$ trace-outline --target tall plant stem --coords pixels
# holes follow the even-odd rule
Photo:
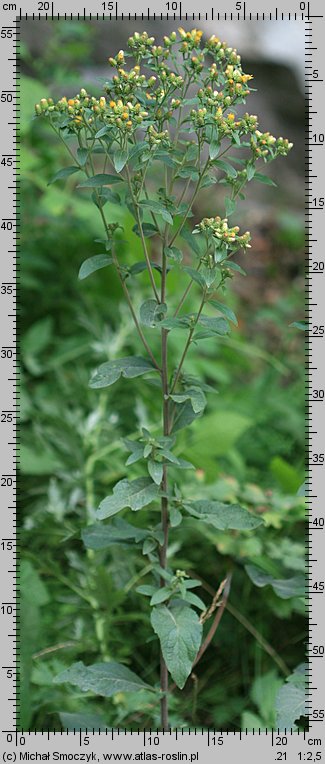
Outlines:
[[[159,297],[157,289],[155,282],[152,268],[143,231],[143,229],[139,209],[139,204],[133,192],[132,187],[131,179],[129,170],[127,165],[125,166],[126,172],[128,185],[134,208],[142,245],[148,271],[151,284],[155,298],[159,303]]]
[[[168,331],[161,329],[161,368],[162,390],[163,428],[163,435],[168,436],[170,431],[169,410],[169,401],[168,397],[169,393],[168,370]],[[169,524],[167,490],[168,492],[168,479],[166,466],[164,463],[161,487],[163,495],[161,499],[161,522],[163,534],[163,543],[160,549],[160,565],[165,570],[167,561],[168,538]],[[163,731],[168,731],[169,727],[168,720],[168,670],[163,656],[161,651],[160,656],[160,684],[163,695],[161,701],[161,726]],[[162,270],[161,302],[165,301],[167,263],[165,254],[163,255]],[[160,582],[161,587],[165,585],[165,581],[161,577]]]
[[[186,356],[192,340],[193,335],[195,330],[201,314],[205,303],[206,293],[206,289],[205,287],[203,294],[200,306],[196,317],[195,322],[190,331],[182,354],[171,388],[170,393],[173,393],[176,388],[182,369]]]

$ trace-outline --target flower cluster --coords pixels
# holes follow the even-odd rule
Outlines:
[[[203,33],[201,30],[194,29],[187,32],[181,27],[178,29],[182,42],[180,49],[182,52],[186,52],[191,51],[200,47],[202,37]]]
[[[200,223],[196,225],[197,232],[205,233],[211,236],[219,242],[221,242],[239,247],[248,248],[252,245],[249,244],[251,237],[249,230],[239,236],[239,227],[237,226],[229,227],[227,218],[222,219],[220,216],[209,218],[204,218]]]
[[[54,103],[52,99],[41,99],[40,103],[35,105],[35,111],[37,115],[43,114],[48,115],[65,115],[71,118],[71,124],[78,128],[91,126],[95,119],[124,131],[130,131],[137,128],[148,116],[148,112],[144,111],[139,103],[134,103],[131,101],[123,102],[120,98],[117,101],[111,100],[108,104],[104,96],[97,99],[88,95],[85,89],[81,89],[80,93],[73,98],[67,99],[65,96]]]
[[[258,159],[269,161],[279,155],[285,156],[293,145],[286,139],[259,132],[257,116],[247,113],[237,118],[236,111],[237,104],[243,103],[250,90],[249,83],[253,76],[243,71],[240,57],[236,50],[214,36],[204,42],[202,31],[195,28],[189,31],[179,28],[178,33],[174,32],[164,38],[162,45],[157,45],[155,39],[144,32],[136,32],[128,39],[128,53],[121,50],[107,61],[115,71],[104,87],[105,95],[97,98],[88,94],[84,88],[73,98],[64,97],[55,103],[50,99],[42,99],[35,107],[36,114],[48,116],[58,128],[79,134],[81,129],[85,130],[85,140],[102,139],[104,135],[107,146],[116,142],[126,151],[137,130],[141,131],[140,141],[146,141],[152,151],[159,146],[169,148],[173,145],[174,128],[170,126],[175,116],[184,133],[194,131],[200,145],[213,141],[218,143],[225,138],[238,145],[242,136],[249,134],[253,162]],[[188,100],[188,91],[196,83],[192,98]],[[131,65],[127,67],[127,62],[133,58]]]
[[[276,138],[268,132],[263,133],[258,130],[255,130],[251,138],[251,146],[254,158],[264,158],[264,161],[268,161],[279,155],[286,156],[294,145],[282,137]]]
[[[157,45],[154,38],[143,32],[135,32],[128,40],[128,53],[121,50],[107,61],[116,71],[104,86],[105,95],[99,98],[89,95],[83,87],[73,99],[64,97],[55,103],[50,99],[43,98],[35,107],[36,115],[51,116],[59,128],[78,133],[82,127],[88,129],[90,139],[106,125],[111,141],[124,142],[140,128],[142,132],[141,140],[146,140],[151,148],[161,145],[170,146],[173,140],[167,124],[178,110],[184,109],[184,118],[190,121],[190,129],[194,128],[200,143],[227,138],[238,144],[240,136],[250,133],[253,160],[260,158],[267,162],[279,154],[286,155],[292,146],[287,139],[275,138],[268,133],[262,133],[257,130],[258,123],[255,115],[246,114],[236,119],[236,104],[244,102],[252,75],[243,72],[240,57],[236,50],[213,36],[204,43],[202,30],[194,29],[186,32],[181,26],[178,31],[164,37],[163,45]],[[192,110],[186,100],[187,89],[196,82],[197,86],[196,98],[198,102]],[[135,63],[127,68],[127,61],[133,57]],[[208,56],[213,63],[204,62]],[[184,62],[179,64],[180,54]]]
[[[168,130],[159,132],[151,125],[148,129],[149,142],[150,146],[157,146],[163,144],[167,148],[170,144],[170,139]]]

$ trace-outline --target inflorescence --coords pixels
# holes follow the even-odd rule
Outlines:
[[[197,133],[200,140],[209,140],[209,127],[217,128],[219,139],[227,136],[236,143],[242,135],[251,134],[250,145],[254,158],[261,158],[267,161],[277,155],[286,155],[293,145],[286,139],[275,138],[268,133],[262,133],[257,129],[258,121],[255,115],[244,114],[240,119],[236,119],[234,108],[249,95],[252,75],[243,73],[241,59],[236,50],[213,36],[204,43],[202,39],[203,33],[196,29],[187,32],[181,28],[165,37],[163,45],[156,45],[154,37],[149,37],[147,33],[136,33],[128,39],[128,52],[119,51],[116,56],[108,58],[108,64],[117,71],[104,87],[106,95],[99,98],[90,95],[83,87],[74,98],[61,98],[56,103],[51,99],[43,98],[35,107],[36,114],[50,116],[57,125],[76,133],[82,129],[97,133],[104,125],[115,140],[120,141],[140,128],[151,147],[169,141],[168,123],[180,107],[186,105],[186,94],[191,85],[198,84],[195,97],[190,99],[195,105],[184,119],[187,128],[191,122],[193,131]],[[133,57],[136,63],[127,70],[125,61]],[[142,63],[153,72],[149,76],[141,71]]]
[[[98,140],[108,154],[117,147],[126,154],[140,142],[142,151],[150,155],[157,150],[170,150],[177,148],[174,143],[175,129],[181,142],[198,146],[198,157],[202,159],[204,144],[210,146],[210,162],[209,167],[213,167],[214,156],[211,152],[211,142],[219,146],[224,138],[249,152],[249,157],[234,174],[227,176],[227,182],[236,194],[249,178],[248,173],[259,158],[267,162],[280,155],[286,156],[294,144],[281,137],[277,138],[259,130],[257,116],[246,113],[236,117],[237,106],[244,103],[251,90],[252,75],[243,72],[241,59],[236,50],[214,36],[204,42],[202,31],[195,29],[189,31],[179,28],[178,33],[174,32],[164,38],[163,45],[156,45],[155,39],[146,33],[135,32],[129,39],[127,52],[120,50],[115,57],[110,57],[107,62],[116,71],[104,87],[105,95],[98,98],[90,95],[84,87],[74,98],[61,97],[57,102],[44,98],[35,107],[36,115],[46,115],[55,129],[78,137],[79,144],[92,149]],[[222,246],[231,254],[235,247],[249,248],[250,232],[240,235],[238,226],[229,227],[227,218],[203,218],[192,233],[203,233],[218,247]],[[143,187],[143,178],[141,170],[133,178],[134,193],[140,192]],[[127,69],[127,62],[130,58],[134,63]]]

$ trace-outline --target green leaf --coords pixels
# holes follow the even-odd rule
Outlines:
[[[228,335],[230,330],[228,322],[223,318],[215,318],[201,315],[199,319],[198,324],[202,326],[206,329],[215,334],[223,336]]]
[[[181,318],[168,318],[161,321],[160,326],[168,330],[179,329],[185,329],[189,328],[190,324],[190,319],[187,317],[183,317]]]
[[[187,228],[183,228],[180,234],[180,235],[186,242],[193,251],[199,256],[200,256],[201,252],[197,239]]]
[[[145,238],[149,238],[159,234],[159,229],[158,231],[157,227],[150,223],[142,223],[141,225],[143,234]],[[132,229],[132,230],[136,235],[140,237],[141,235],[140,230],[138,224],[135,224]]]
[[[92,177],[85,180],[77,186],[80,188],[95,188],[113,184],[116,183],[123,182],[123,178],[119,176],[110,174],[97,174]]]
[[[181,524],[182,519],[182,515],[178,508],[174,507],[170,507],[169,518],[171,527],[176,527]]]
[[[183,270],[197,283],[203,288],[206,286],[206,282],[204,278],[200,272],[188,266],[183,266]]]
[[[143,272],[147,270],[147,265],[146,263],[142,261],[138,261],[138,262],[133,264],[129,269],[129,275],[133,276]],[[156,263],[151,261],[151,267],[161,273],[161,266]]]
[[[96,271],[105,267],[113,263],[113,259],[105,254],[99,254],[85,260],[82,264],[80,268],[78,276],[79,280],[82,280],[86,278],[91,274]]]
[[[88,157],[88,149],[86,148],[78,148],[77,150],[77,154],[78,160],[80,165],[83,166],[86,164]]]
[[[174,168],[178,166],[179,165],[179,161],[171,156],[171,150],[167,151],[158,151],[160,150],[154,152],[153,160],[156,161],[162,162],[166,165]]]
[[[248,163],[246,167],[246,173],[248,182],[249,181],[254,177],[255,173],[255,166]]]
[[[142,477],[130,482],[126,479],[119,481],[115,486],[113,490],[113,495],[107,497],[100,503],[99,508],[96,513],[96,517],[101,520],[114,515],[124,508],[129,507],[134,511],[138,511],[153,501],[158,497],[159,487],[148,478]]]
[[[276,188],[277,185],[272,179],[265,175],[258,172],[257,171],[254,175],[254,179],[266,185],[273,186],[275,186]]]
[[[237,326],[238,324],[237,319],[232,309],[225,305],[225,304],[215,300],[209,300],[209,305],[211,305],[224,315]]]
[[[47,185],[50,185],[54,183],[59,180],[62,180],[66,178],[79,171],[80,169],[79,167],[75,166],[69,166],[58,171],[51,179],[48,183]]]
[[[201,189],[206,188],[212,185],[214,185],[218,182],[217,179],[214,174],[208,174],[210,173],[206,174],[201,182],[200,187]]]
[[[77,730],[84,731],[88,731],[93,729],[97,732],[98,730],[103,731],[108,729],[103,717],[92,713],[79,713],[59,712],[59,715],[62,726],[65,730],[73,731]]]
[[[101,365],[99,367],[94,373],[90,381],[89,386],[94,389],[106,387],[111,385],[117,381],[120,377],[129,378],[135,378],[148,372],[157,371],[157,370],[150,361],[144,358],[136,356],[133,356],[124,358],[112,360]]]
[[[154,586],[150,585],[141,585],[137,587],[135,591],[144,595],[144,596],[148,596],[151,597],[155,591],[155,590]]]
[[[119,692],[132,692],[141,689],[147,689],[156,692],[154,688],[147,684],[139,677],[125,666],[114,662],[100,663],[88,666],[86,666],[81,662],[77,662],[54,678],[54,684],[68,683],[78,687],[82,691],[89,692],[105,697],[110,697]]]
[[[276,579],[272,576],[266,573],[254,565],[246,565],[245,569],[249,577],[257,587],[262,587],[270,585],[278,596],[282,599],[288,599],[292,597],[305,595],[306,587],[305,577],[303,575],[299,575],[285,579]]]
[[[193,409],[192,405],[190,401],[184,403],[178,404],[176,402],[176,411],[174,419],[174,423],[172,429],[173,433],[177,432],[191,424],[194,420],[198,418],[202,414],[195,413]]]
[[[309,326],[308,322],[304,321],[296,321],[289,324],[289,327],[295,328],[301,331],[308,331]]]
[[[129,162],[130,162],[135,159],[145,151],[147,151],[148,147],[148,145],[147,141],[142,141],[132,146],[129,151]]]
[[[144,455],[144,449],[143,444],[137,441],[133,441],[128,439],[124,439],[123,442],[127,449],[127,450],[131,451],[131,455],[127,458],[126,467],[140,460]]]
[[[113,157],[113,162],[115,169],[117,173],[120,173],[124,167],[128,159],[128,156],[127,151],[119,149],[114,152]]]
[[[154,551],[156,549],[157,545],[157,540],[152,537],[147,537],[143,543],[142,552],[143,555],[147,555]]]
[[[114,192],[108,187],[102,187],[100,193],[94,191],[92,195],[92,200],[99,208],[104,206],[108,200],[113,204],[121,204],[121,198],[118,193]]]
[[[225,203],[226,217],[228,217],[232,215],[236,208],[236,201],[228,197],[225,198]]]
[[[140,310],[140,320],[143,325],[150,327],[155,327],[164,317],[167,311],[167,305],[164,303],[159,303],[154,299],[148,299],[141,305]]]
[[[148,472],[155,484],[160,485],[163,477],[163,463],[159,462],[149,459],[148,464]]]
[[[183,403],[189,399],[195,413],[199,413],[203,411],[206,405],[206,398],[203,392],[200,388],[196,387],[192,387],[185,390],[183,393],[172,395],[170,397],[172,400],[178,403]]]
[[[194,181],[197,181],[199,177],[199,173],[196,167],[192,166],[186,166],[179,170],[176,177],[180,177],[185,179],[190,178]]]
[[[237,504],[226,504],[216,501],[202,500],[196,501],[184,502],[184,507],[189,514],[213,526],[219,530],[226,530],[230,529],[243,530],[252,530],[263,524],[263,519],[252,515],[249,511]]]
[[[110,127],[109,127],[105,125],[105,126],[100,129],[95,135],[96,140],[97,139],[100,138],[104,136],[108,133],[110,132]]]
[[[171,225],[173,224],[173,218],[169,212],[163,204],[154,200],[146,199],[139,202],[142,208],[148,209],[155,214],[162,216],[165,221]]]
[[[237,177],[237,172],[233,166],[230,163],[223,160],[217,160],[212,164],[225,172],[229,177],[233,178],[233,179]]]
[[[220,142],[219,142],[216,140],[212,140],[209,145],[209,155],[211,160],[214,160],[217,156],[219,152],[220,148]]]
[[[154,606],[162,603],[171,598],[172,594],[171,589],[167,587],[163,587],[155,591],[155,592],[152,596],[150,601],[150,605]]]
[[[196,613],[191,608],[181,605],[167,608],[164,604],[153,608],[151,615],[151,622],[154,630],[159,638],[164,659],[168,669],[173,679],[179,688],[183,688],[187,679],[191,672],[193,664],[201,644],[202,630],[202,626]]]
[[[85,527],[81,532],[81,537],[84,544],[87,549],[100,550],[108,548],[112,545],[131,541],[139,542],[144,540],[147,536],[147,532],[140,529],[120,518],[116,518],[113,522],[108,525],[104,525],[100,523]]]
[[[183,257],[181,250],[174,246],[170,247],[165,247],[164,250],[164,254],[169,258],[179,263],[182,261]]]
[[[306,691],[305,687],[306,679],[305,675],[308,664],[300,664],[292,675],[286,678],[286,683],[280,689],[277,694],[275,703],[276,709],[276,726],[281,731],[285,729],[291,728],[295,731],[297,727],[295,723],[301,716],[305,716],[308,712]]]
[[[187,591],[183,599],[190,604],[198,608],[203,611],[206,609],[205,603],[196,595],[191,592]]]
[[[207,287],[210,288],[212,285],[216,280],[219,275],[219,272],[215,264],[212,268],[204,264],[202,264],[200,269],[200,273]]]
[[[244,269],[236,263],[232,261],[228,260],[226,265],[227,269],[229,269],[239,273],[244,276],[246,276],[247,275]]]
[[[185,142],[186,154],[186,160],[189,161],[196,161],[198,157],[198,145],[196,144],[186,145],[186,143]],[[184,103],[185,106],[185,100],[183,103]]]

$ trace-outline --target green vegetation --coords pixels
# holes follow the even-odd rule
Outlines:
[[[119,226],[112,232],[119,261],[128,266],[127,284],[144,333],[157,356],[161,327],[168,338],[170,368],[175,370],[191,327],[180,312],[183,325],[172,326],[163,300],[153,301],[147,272],[138,267],[143,258],[141,236],[134,236],[134,207],[116,202],[115,187],[99,185],[97,204],[89,204],[90,186],[97,183],[69,171],[48,186],[58,169],[66,166],[65,148],[52,138],[43,120],[31,121],[31,101],[40,101],[45,85],[28,77],[23,84],[24,97],[22,158],[24,211],[22,272],[24,331],[22,344],[23,384],[22,472],[24,485],[22,586],[21,725],[52,728],[123,726],[130,728],[161,727],[158,636],[175,685],[170,693],[170,726],[239,727],[304,724],[303,666],[305,629],[304,586],[304,504],[299,491],[303,478],[303,334],[290,326],[298,317],[299,289],[286,284],[273,307],[245,305],[234,290],[225,300],[193,274],[189,243],[215,234],[216,221],[200,224],[204,212],[197,201],[185,238],[168,242],[165,265],[174,266],[168,274],[168,303],[177,307],[190,277],[194,304],[200,304],[201,290],[215,302],[197,331],[205,336],[186,358],[184,384],[170,390],[175,440],[160,431],[161,398],[157,371],[143,380],[142,374],[153,368],[135,331],[118,279],[109,265],[113,248],[99,230],[99,209]],[[172,487],[178,484],[170,513],[169,567],[157,568],[157,553],[163,544],[156,510],[146,508],[160,490],[162,459],[173,463],[173,470],[190,462],[195,469],[173,474]],[[276,246],[296,250],[301,246],[301,231],[282,217],[276,230]],[[170,224],[171,207],[154,199],[143,214],[160,231]],[[123,146],[111,166],[91,174],[124,172]],[[153,264],[160,264],[156,236],[147,239]],[[154,437],[157,458],[149,458],[146,478],[141,458],[153,455],[148,440]],[[77,161],[87,163],[87,143],[78,148]],[[179,647],[183,660],[174,660],[178,635],[186,635]],[[237,178],[236,165],[228,164],[227,177]],[[161,180],[158,166],[151,177],[154,184]],[[167,622],[171,616],[178,629],[172,634]],[[161,278],[154,267],[154,283],[157,289]],[[157,589],[155,568],[164,580]],[[272,268],[282,268],[273,253]],[[190,237],[195,226],[202,234]],[[136,222],[140,234],[143,215]],[[180,265],[180,248],[186,253]],[[75,192],[77,183],[87,188]],[[46,60],[42,75],[46,84]],[[234,324],[228,337],[228,321]]]

